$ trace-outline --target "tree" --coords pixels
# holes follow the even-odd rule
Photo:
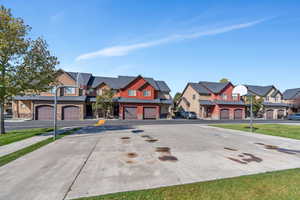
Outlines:
[[[175,110],[176,112],[178,108],[177,107],[178,101],[179,101],[182,94],[178,92],[177,92],[174,97],[173,100],[174,107],[173,105],[174,112]]]
[[[223,83],[229,83],[230,81],[230,80],[226,78],[223,78],[218,82]]]
[[[102,93],[102,95],[98,95],[96,98],[96,102],[97,103],[93,104],[93,109],[97,117],[99,116],[99,114],[105,118],[109,118],[108,117],[112,111],[113,107],[113,98],[114,94],[112,90],[104,89]]]
[[[49,84],[55,81],[56,75],[56,71],[55,66],[59,63],[56,57],[52,56],[47,48],[48,48],[46,41],[41,38],[34,40],[28,37],[29,32],[32,28],[26,25],[22,19],[13,17],[10,9],[6,9],[4,6],[0,6],[0,134],[5,133],[4,122],[4,104],[8,102],[14,95],[23,95],[27,93],[38,93],[49,89]]]
[[[245,100],[245,103],[250,106],[247,106],[250,108],[251,100],[252,97],[253,107],[253,114],[254,116],[258,116],[258,114],[261,110],[263,106],[263,99],[262,97],[256,98],[256,96],[247,96]],[[250,109],[249,110],[249,116],[250,114]]]

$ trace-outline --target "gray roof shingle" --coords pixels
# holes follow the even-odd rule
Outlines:
[[[295,89],[290,89],[286,90],[283,94],[283,98],[286,100],[290,100],[295,99],[300,97],[300,88],[293,88]]]
[[[211,92],[206,88],[200,84],[198,83],[188,83],[191,87],[199,93],[202,94],[210,94]]]
[[[263,102],[264,107],[265,106],[278,107],[290,107],[290,104],[282,103],[277,103],[267,102]]]
[[[248,89],[250,94],[254,95],[263,96],[263,97],[267,95],[269,91],[273,88],[276,88],[272,85],[268,86],[263,86],[249,85],[245,85]]]
[[[19,100],[29,100],[46,101],[54,101],[54,96],[45,96],[33,95],[30,95],[26,96],[16,96],[12,99]],[[58,99],[58,101],[84,101],[86,100],[86,96],[59,96]]]
[[[215,100],[213,101],[217,104],[224,105],[240,105],[244,106],[246,104],[242,101],[229,101],[225,100],[227,101],[223,100]]]
[[[138,77],[139,76],[125,76],[111,77],[91,76],[93,75],[89,73],[69,72],[65,72],[67,73],[76,81],[78,76],[78,78],[79,83],[85,86],[90,86],[93,88],[95,88],[101,84],[104,83],[106,84],[113,89],[120,89],[125,87]],[[147,77],[143,77],[141,76],[143,78],[156,90],[164,92],[170,92],[170,88],[168,86],[164,81],[157,81],[152,78]],[[78,73],[79,74],[79,78],[78,75]]]
[[[209,90],[214,93],[220,93],[229,83],[230,85],[230,82],[226,83],[214,82],[212,82],[201,81],[198,83],[205,87]]]
[[[68,73],[76,82],[78,77],[78,82],[81,84],[85,86],[87,86],[89,82],[91,77],[92,77],[92,74],[90,73],[73,72],[72,72],[65,72]],[[79,73],[79,77],[78,75]]]

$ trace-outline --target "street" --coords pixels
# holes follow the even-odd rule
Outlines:
[[[157,125],[178,124],[221,124],[244,123],[249,123],[249,120],[192,120],[178,119],[173,120],[107,120],[105,125],[111,126],[128,125],[126,126],[143,125]],[[53,121],[25,121],[17,122],[19,121],[13,122],[10,121],[5,123],[6,131],[15,130],[35,128],[46,128],[53,127]],[[78,126],[82,127],[94,125],[98,120],[84,120],[82,121],[58,121],[58,128],[69,127],[78,127]],[[300,121],[280,120],[255,120],[254,123],[283,123],[296,124],[300,123]]]

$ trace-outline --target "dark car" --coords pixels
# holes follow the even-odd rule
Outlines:
[[[287,119],[290,120],[300,120],[300,113],[296,113],[298,114],[291,114],[287,116]]]
[[[186,112],[186,117],[184,118],[189,119],[197,119],[197,116],[195,112]]]

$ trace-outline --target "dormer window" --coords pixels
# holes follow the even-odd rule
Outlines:
[[[143,92],[143,96],[147,97],[151,96],[151,91],[147,90],[144,90]]]
[[[128,90],[128,96],[136,96],[136,90]]]

